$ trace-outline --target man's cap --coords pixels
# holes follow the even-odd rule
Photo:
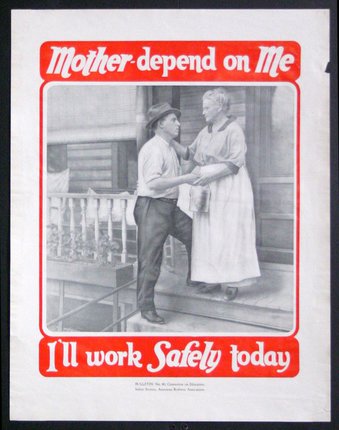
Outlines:
[[[148,121],[146,125],[146,128],[150,128],[154,123],[163,117],[171,113],[174,113],[179,119],[181,115],[181,111],[179,109],[173,108],[170,104],[166,102],[167,103],[159,103],[150,107],[148,111]]]

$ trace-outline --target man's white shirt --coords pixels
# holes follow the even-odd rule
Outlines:
[[[176,153],[172,145],[156,134],[155,136],[144,144],[139,153],[138,160],[138,185],[137,192],[138,196],[145,196],[155,198],[163,197],[168,198],[177,199],[179,194],[179,188],[175,187],[160,191],[149,189],[149,183],[156,178],[173,178],[179,176],[181,172],[179,161]]]

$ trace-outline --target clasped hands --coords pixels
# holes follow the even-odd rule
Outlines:
[[[187,181],[186,179],[186,183],[193,185],[198,185],[203,186],[208,184],[214,180],[214,178],[211,173],[201,173],[199,168],[195,168],[191,173],[186,175]]]

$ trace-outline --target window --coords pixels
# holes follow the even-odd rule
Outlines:
[[[57,173],[63,171],[68,168],[67,161],[67,144],[52,144],[47,146],[47,173]]]

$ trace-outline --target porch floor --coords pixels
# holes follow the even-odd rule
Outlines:
[[[293,312],[294,308],[294,275],[293,266],[283,264],[261,263],[261,276],[255,285],[248,287],[240,287],[236,299],[231,302],[235,304],[252,306],[279,310],[289,312]],[[170,270],[167,266],[163,265],[158,283],[156,288],[156,292],[163,293],[169,290],[178,297],[193,294],[200,297],[215,301],[224,301],[224,287],[218,292],[210,294],[199,294],[194,288],[186,286],[187,263],[187,259],[185,255],[180,255],[175,264],[174,270]]]

